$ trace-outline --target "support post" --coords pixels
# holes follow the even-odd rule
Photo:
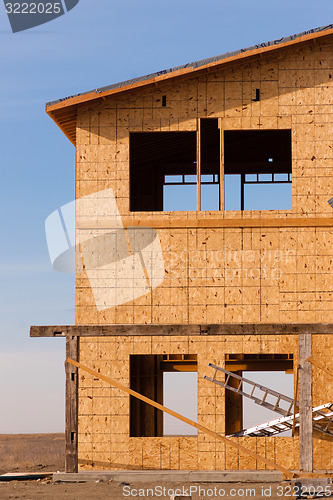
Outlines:
[[[65,471],[68,473],[74,473],[78,472],[78,368],[70,364],[66,363],[66,416],[65,420],[66,424],[65,433]],[[79,360],[79,336],[66,335],[66,358],[70,357],[78,362]]]
[[[306,359],[312,356],[312,334],[299,334],[299,404],[300,426],[299,434],[300,446],[300,470],[307,472],[313,472],[313,444],[312,399],[312,364]]]
[[[197,162],[196,164],[197,184],[197,211],[201,211],[201,121],[199,117],[197,120],[197,154],[196,158]]]

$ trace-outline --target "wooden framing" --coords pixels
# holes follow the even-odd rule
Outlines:
[[[142,325],[138,324],[134,325],[102,325],[44,326],[30,326],[30,337],[63,337],[69,335],[85,337],[104,336],[154,336],[158,335],[167,336],[194,335],[290,335],[310,334],[315,335],[329,335],[333,334],[333,324],[257,324],[252,324],[226,324],[204,325]]]
[[[312,355],[312,334],[299,334],[299,404],[300,426],[299,436],[300,440],[300,470],[307,472],[313,472],[313,431],[312,410],[313,406],[312,401],[312,366],[306,359]]]
[[[166,413],[211,436],[227,444],[231,447],[236,448],[241,452],[250,456],[274,469],[280,470],[286,478],[291,479],[294,475],[294,473],[270,459],[266,458],[227,438],[189,419],[142,395],[124,386],[115,380],[105,376],[74,360],[67,358],[66,363],[78,368],[104,381],[134,397]]]
[[[65,470],[69,473],[78,472],[78,370],[74,365],[65,364],[66,372],[66,412],[65,419],[66,423],[65,428]],[[70,357],[76,361],[79,361],[79,336],[68,335],[66,338],[66,357]]]
[[[196,159],[197,163],[196,167],[197,185],[197,211],[201,211],[201,121],[199,118],[197,121],[197,157]]]
[[[125,227],[131,226],[136,227],[168,228],[172,229],[183,228],[191,229],[200,228],[300,228],[333,227],[333,218],[329,217],[314,217],[294,218],[290,217],[280,218],[272,218],[268,217],[256,218],[246,218],[246,216],[241,219],[237,218],[233,219],[226,218],[192,219],[186,218],[182,219],[172,218],[142,218],[141,214],[130,219],[124,217],[123,222]],[[105,220],[101,221],[82,219],[77,222],[78,229],[109,229],[113,227],[113,222]]]
[[[219,118],[220,140],[220,168],[219,181],[220,194],[219,192],[220,200],[220,211],[224,211],[225,205],[225,193],[224,184],[225,186],[224,177],[224,135],[223,120]]]

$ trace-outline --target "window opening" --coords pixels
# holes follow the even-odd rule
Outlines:
[[[283,372],[283,371],[246,371],[242,373],[244,377],[249,379],[254,382],[260,383],[276,391],[292,398],[294,397],[294,378],[293,374]],[[259,424],[271,421],[280,418],[281,415],[255,404],[247,398],[243,396],[243,428],[245,429],[253,427]],[[284,437],[293,435],[291,431],[287,430],[276,435],[276,437]],[[266,401],[270,402],[269,397]],[[244,388],[246,391],[246,383]]]
[[[197,210],[196,182],[189,181],[189,177],[196,176],[196,132],[132,132],[130,136],[130,211],[160,211]],[[174,183],[170,181],[171,177],[177,178]]]
[[[198,411],[197,390],[198,381],[196,372],[163,372],[163,390],[164,394],[163,405],[192,420],[197,422]],[[163,435],[197,435],[196,429],[164,412],[163,417]]]
[[[193,420],[197,421],[197,356],[193,354],[165,354],[161,355],[130,355],[130,388],[179,413]],[[130,437],[160,437],[164,435],[194,435],[195,432],[192,427],[135,398],[130,395]]]
[[[225,210],[284,210],[291,209],[292,199],[291,134],[291,130],[248,130],[236,131],[224,131],[224,162],[225,184]]]
[[[201,211],[215,211],[220,210],[220,131],[217,118],[200,119],[200,131],[201,171]]]
[[[225,354],[225,369],[245,378],[263,385],[292,398],[294,397],[293,364],[293,354]],[[225,429],[226,435],[234,434],[244,429],[248,428],[279,418],[279,414],[262,407],[246,397],[225,388]],[[239,388],[239,380],[230,377],[228,384],[236,388]],[[241,386],[241,390],[245,392],[251,393],[252,387],[244,382]],[[280,434],[286,436],[290,435],[289,431]],[[270,402],[269,395],[266,402]]]

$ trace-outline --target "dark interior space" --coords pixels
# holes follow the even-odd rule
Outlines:
[[[246,210],[258,208],[255,205],[251,206],[251,198],[263,197],[269,193],[268,201],[271,197],[271,207],[269,200],[266,209],[280,209],[291,208],[291,190],[285,189],[287,184],[291,185],[292,162],[291,145],[291,130],[246,130],[236,131],[224,131],[224,163],[225,185],[225,201],[226,209]],[[281,207],[278,200],[273,200],[274,196],[281,199]],[[233,198],[230,203],[229,195]]]
[[[164,354],[162,355],[130,355],[130,388],[135,391],[145,396],[162,405],[164,404],[164,392],[163,373],[168,372],[197,372],[197,355],[191,354]],[[130,395],[130,437],[159,437],[163,436],[163,412],[144,402]]]
[[[163,190],[166,183],[171,185],[173,182],[177,184],[196,184],[196,132],[139,132],[130,134],[130,211],[163,211]],[[171,176],[178,176],[172,180]]]
[[[234,373],[240,376],[245,376],[244,372],[283,372],[289,374],[293,373],[293,354],[225,354],[225,369]],[[243,429],[243,395],[226,389],[225,394],[225,433],[228,435],[239,432]],[[238,381],[231,379],[229,384],[237,388],[239,385]],[[245,375],[251,380],[250,374]]]
[[[149,355],[130,355],[130,388],[135,391],[163,405],[163,373],[160,369],[161,356]],[[163,436],[163,412],[130,395],[130,437],[154,437]]]
[[[200,119],[200,132],[201,170],[201,210],[220,210],[220,156],[221,146],[220,131],[217,118]]]

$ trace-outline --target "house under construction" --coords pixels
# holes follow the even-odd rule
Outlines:
[[[66,336],[67,357],[163,405],[163,372],[197,372],[198,423],[222,436],[230,436],[228,444],[200,430],[196,436],[164,436],[162,412],[71,364],[66,367],[66,469],[69,473],[84,469],[157,469],[244,470],[267,469],[272,467],[229,443],[238,444],[291,470],[333,470],[333,421],[331,427],[333,327],[333,211],[328,202],[333,193],[333,25],[179,67],[49,103],[45,110],[76,148],[76,237],[75,326],[31,326],[32,337]],[[294,398],[289,401],[266,391],[258,403],[272,405],[272,420],[287,417],[293,436],[279,437],[276,424],[269,424],[259,432],[243,433],[244,378],[251,379],[248,371],[270,371],[294,373]],[[270,194],[264,209],[250,193]]]

